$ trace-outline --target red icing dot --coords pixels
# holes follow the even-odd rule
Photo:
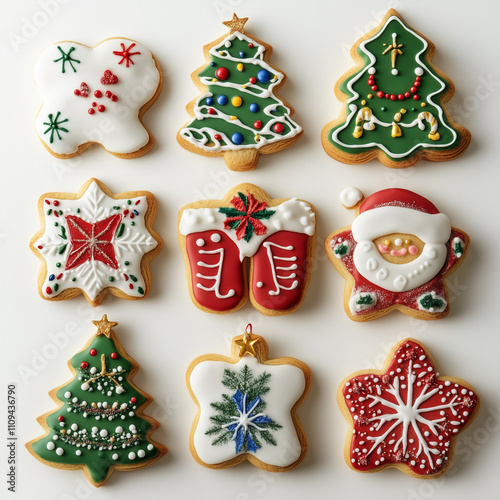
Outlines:
[[[98,107],[98,111],[100,112],[104,112],[106,108],[105,107],[104,105],[99,105]]]
[[[97,352],[96,349],[92,348],[91,350],[90,348],[89,354],[92,356],[96,356]]]
[[[378,97],[380,98],[384,97],[384,93],[382,91],[378,91],[377,94]]]
[[[215,110],[212,108],[208,108],[207,113],[211,115],[214,115],[215,114]]]
[[[60,422],[64,421],[64,417],[63,416],[59,416],[58,419],[59,423]]]
[[[56,278],[57,280],[61,279],[61,278],[63,275],[63,273],[60,273]]]
[[[112,95],[111,99],[114,103],[115,102],[118,100],[118,97],[115,95]]]
[[[136,397],[132,397],[130,401],[133,403],[136,403],[137,401]]]
[[[391,100],[396,100],[397,98],[397,96],[395,94],[391,94],[390,97]]]
[[[108,98],[110,98],[112,95],[111,90],[110,92],[109,90],[105,92],[105,96]]]
[[[86,361],[82,361],[80,364],[80,366],[82,369],[86,369],[88,367],[88,363]]]
[[[390,97],[389,94],[385,94],[384,98],[385,97],[387,99]]]
[[[53,203],[54,206],[58,206],[59,205],[59,201],[58,200],[54,200]]]
[[[216,71],[215,76],[220,80],[226,80],[229,76],[229,71],[227,68],[223,67],[219,67]]]
[[[47,295],[51,295],[52,293],[52,289],[48,286],[46,289],[46,293]]]
[[[403,94],[399,94],[398,96],[398,100],[403,100],[404,99],[404,95]]]
[[[74,95],[79,96],[81,95],[81,91],[79,89],[75,89],[74,91]]]
[[[219,140],[223,139],[221,138],[223,137],[219,134],[215,134],[214,137],[214,139]]]
[[[94,96],[97,98],[101,98],[102,96],[102,92],[100,90],[96,90],[94,93]]]
[[[414,100],[419,100],[419,97],[416,93],[413,97]]]
[[[410,92],[415,93],[417,91],[416,86],[415,88],[414,86],[410,88]]]
[[[128,215],[129,211],[128,209],[125,209],[123,213],[124,215],[124,216]]]
[[[39,249],[43,249],[43,246],[42,245],[38,245],[37,249],[38,248]]]
[[[92,106],[95,107],[97,106],[97,103],[96,102],[92,102]]]
[[[406,92],[404,95],[405,98],[409,98],[410,96],[410,92]]]
[[[420,86],[421,82],[420,84],[420,81],[416,80],[414,83],[415,88],[416,87]]]
[[[260,120],[256,120],[258,121],[255,121],[253,125],[255,129],[260,130],[262,127],[262,122]]]
[[[257,78],[255,77],[250,77],[249,80],[250,83],[255,84],[257,82]]]
[[[133,214],[135,213],[131,213],[130,215],[130,219],[133,219],[135,215]]]
[[[118,358],[118,354],[116,352],[112,352],[110,356],[112,359],[116,359]]]
[[[254,44],[250,42],[248,45],[249,48],[253,48],[254,46]]]
[[[133,289],[133,285],[131,282],[129,285],[130,290],[131,289]]]
[[[372,87],[371,85],[371,90],[374,91],[375,91],[379,88],[375,85],[373,85]]]
[[[92,115],[95,113],[95,110],[92,108],[89,108],[88,112],[91,116]]]
[[[284,129],[284,127],[282,123],[276,123],[273,128],[276,133],[282,133]]]
[[[47,199],[45,199],[45,203],[49,205],[50,205],[50,201]]]

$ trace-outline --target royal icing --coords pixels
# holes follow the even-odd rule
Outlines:
[[[352,276],[353,282],[348,282],[346,286],[350,287],[349,311],[352,316],[361,316],[390,308],[396,304],[410,309],[424,311],[432,314],[444,312],[447,307],[447,294],[444,284],[444,278],[458,263],[466,248],[467,236],[452,228],[447,216],[439,212],[435,206],[424,198],[410,191],[399,189],[379,191],[366,199],[359,207],[360,212],[353,222],[351,229],[336,231],[327,239],[332,262],[339,270],[346,269]],[[400,238],[390,239],[391,234],[412,234],[414,239],[420,239],[424,244],[422,249],[412,243],[411,237],[404,241]],[[412,257],[411,261],[387,261],[384,255],[404,260],[408,255]],[[387,236],[387,242],[376,245],[373,240]]]
[[[349,459],[351,467],[360,471],[369,471],[388,466],[405,466],[420,477],[437,474],[448,466],[453,447],[453,439],[472,418],[478,404],[478,398],[474,391],[458,382],[439,377],[435,367],[422,346],[415,341],[406,339],[398,347],[385,373],[364,373],[353,377],[341,386],[343,401],[352,421],[353,428],[350,440]]]
[[[151,141],[150,135],[139,119],[140,110],[156,95],[161,80],[159,71],[151,52],[143,45],[128,39],[114,38],[105,41],[93,48],[74,42],[61,42],[50,46],[40,56],[35,67],[35,80],[42,96],[43,104],[36,119],[36,129],[39,137],[52,152],[58,155],[73,155],[81,145],[94,142],[99,143],[107,150],[115,154],[129,154],[138,151]]]
[[[296,462],[301,455],[301,445],[291,415],[291,410],[306,388],[303,370],[293,365],[268,365],[259,363],[257,359],[246,356],[236,363],[217,361],[203,361],[196,366],[191,373],[189,383],[200,408],[199,420],[193,437],[193,444],[197,454],[202,461],[212,465],[227,461],[244,453],[252,454],[261,461],[273,466],[285,467]]]
[[[394,161],[407,159],[422,149],[445,150],[455,148],[460,143],[460,135],[450,124],[440,99],[449,89],[449,83],[442,78],[425,59],[430,45],[425,39],[409,27],[396,15],[390,15],[375,35],[359,43],[358,50],[365,61],[365,67],[341,83],[340,88],[347,96],[347,119],[329,131],[328,141],[344,152],[357,154],[378,147]]]
[[[141,269],[142,257],[157,247],[158,242],[146,227],[145,216],[148,210],[148,201],[146,196],[115,199],[108,196],[100,187],[96,181],[92,181],[80,199],[68,199],[47,197],[43,199],[44,219],[44,232],[33,244],[33,248],[42,256],[46,264],[46,270],[40,290],[44,298],[53,298],[67,290],[77,288],[82,290],[90,300],[94,301],[100,292],[109,287],[116,288],[130,297],[139,298],[147,293],[146,284]]]
[[[309,238],[315,234],[315,214],[309,204],[294,198],[272,207],[254,198],[253,194],[240,192],[231,199],[231,206],[214,208],[185,208],[180,218],[179,233],[186,237],[186,251],[191,271],[192,291],[197,302],[204,307],[218,311],[228,311],[239,305],[245,294],[245,287],[242,261],[247,257],[252,259],[252,270],[250,279],[252,300],[264,308],[272,310],[287,310],[299,303],[303,295],[308,274],[309,252]]]
[[[55,396],[60,403],[60,408],[43,416],[48,431],[46,435],[29,443],[32,452],[40,459],[55,467],[59,464],[87,468],[94,483],[98,485],[106,480],[112,472],[111,465],[118,465],[122,468],[136,468],[139,463],[158,459],[166,452],[165,448],[149,438],[153,422],[156,428],[158,423],[142,416],[142,407],[148,402],[149,396],[138,389],[129,379],[136,368],[134,360],[127,356],[117,341],[111,329],[116,323],[108,322],[105,315],[102,320],[94,322],[98,327],[98,331],[87,346],[69,360],[76,376],[72,380],[58,389]]]
[[[180,132],[181,137],[200,149],[210,152],[232,151],[251,148],[258,149],[266,145],[289,139],[303,131],[290,117],[291,111],[274,93],[284,80],[285,76],[265,62],[265,47],[239,30],[231,33],[209,51],[210,64],[198,74],[200,82],[208,88],[208,92],[198,98],[193,108],[194,118]]]

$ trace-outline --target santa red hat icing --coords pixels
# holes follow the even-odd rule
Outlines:
[[[440,212],[435,205],[421,195],[405,189],[394,188],[380,191],[375,193],[364,200],[359,207],[359,214],[353,222],[352,227],[353,238],[358,242],[365,241],[371,241],[378,237],[393,233],[403,233],[415,235],[423,241],[428,243],[443,244],[447,243],[451,234],[451,225],[448,217]],[[347,188],[341,194],[341,202],[347,207],[356,205],[361,201],[363,196],[361,192],[355,188]]]

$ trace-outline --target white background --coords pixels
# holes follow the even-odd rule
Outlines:
[[[498,341],[499,265],[500,237],[497,204],[499,182],[498,123],[500,92],[498,2],[430,1],[397,2],[360,0],[343,3],[265,0],[145,1],[44,0],[0,3],[1,114],[0,129],[2,175],[0,231],[2,362],[0,437],[0,491],[3,498],[7,487],[5,394],[8,381],[18,385],[18,497],[24,499],[110,499],[145,495],[156,498],[257,500],[295,498],[407,499],[491,497],[497,495],[500,427]],[[396,6],[407,22],[437,44],[435,64],[454,80],[457,90],[449,108],[454,118],[472,131],[472,144],[461,158],[445,163],[422,163],[398,172],[373,161],[360,167],[343,165],[326,156],[320,144],[321,127],[336,117],[341,108],[333,93],[334,82],[353,65],[348,52],[355,40],[377,24],[390,6]],[[286,317],[264,317],[249,305],[227,316],[202,313],[190,301],[176,233],[177,209],[197,198],[220,198],[229,188],[241,182],[254,182],[276,198],[297,196],[313,203],[318,211],[316,263],[306,298],[300,310]],[[416,321],[396,312],[370,323],[354,323],[344,314],[342,303],[344,281],[326,258],[322,242],[331,231],[350,224],[354,215],[341,207],[338,194],[345,185],[356,185],[367,195],[387,187],[409,188],[427,197],[472,237],[472,246],[465,262],[450,280],[451,315],[437,322]],[[389,349],[406,335],[422,340],[436,357],[441,374],[461,377],[474,385],[482,398],[482,409],[474,424],[459,436],[455,459],[447,475],[432,481],[415,480],[393,469],[376,474],[361,474],[350,470],[344,462],[343,448],[347,425],[335,402],[339,381],[355,370],[380,367]],[[229,338],[241,333],[248,322],[269,341],[271,357],[296,356],[311,366],[314,378],[310,393],[299,413],[309,439],[309,451],[303,463],[293,471],[281,474],[265,473],[247,463],[220,472],[203,468],[192,459],[187,444],[195,407],[185,387],[185,369],[194,357],[206,353],[228,354]],[[35,418],[55,407],[46,392],[71,378],[65,361],[81,349],[95,330],[90,321],[106,314],[120,325],[115,329],[126,350],[142,365],[134,381],[156,399],[147,412],[162,422],[154,437],[169,446],[169,454],[152,466],[133,472],[116,472],[106,486],[98,490],[89,485],[81,471],[61,471],[43,466],[26,451],[23,444],[43,433]],[[111,35],[129,37],[145,44],[156,55],[164,71],[164,88],[156,104],[145,114],[145,122],[157,139],[154,149],[142,158],[122,161],[95,146],[74,160],[56,160],[47,153],[34,132],[34,119],[41,102],[31,74],[38,54],[54,41],[75,40],[92,46]],[[146,300],[132,303],[110,297],[95,310],[82,297],[62,302],[42,301],[36,289],[39,262],[27,245],[39,226],[36,200],[45,191],[74,192],[93,175],[104,182],[115,192],[138,189],[151,190],[158,198],[156,228],[165,241],[165,249],[152,261],[153,291]],[[261,158],[256,172],[230,173],[221,158],[207,158],[186,152],[176,143],[176,131],[189,119],[184,106],[199,94],[189,75],[204,62],[202,46],[227,32],[221,21],[231,18],[233,10],[249,18],[247,32],[271,44],[276,50],[270,62],[289,75],[280,94],[296,108],[294,118],[306,131],[295,147]]]

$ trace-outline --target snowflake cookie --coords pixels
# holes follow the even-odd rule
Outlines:
[[[360,472],[375,472],[392,466],[415,478],[435,478],[445,473],[450,464],[457,434],[471,423],[478,413],[480,403],[479,396],[468,383],[456,378],[439,376],[432,356],[423,345],[412,339],[405,339],[395,346],[388,357],[382,371],[365,370],[352,374],[341,383],[338,393],[338,402],[343,414],[350,424],[345,447],[345,460],[351,468]]]
[[[78,155],[95,142],[112,154],[122,158],[138,157],[148,152],[154,144],[154,138],[142,123],[142,116],[158,97],[162,86],[161,68],[152,53],[142,44],[126,38],[110,38],[93,47],[70,41],[56,43],[47,48],[38,59],[35,69],[35,80],[42,96],[43,104],[36,118],[36,131],[44,146],[55,157],[65,159]]]
[[[161,250],[163,244],[161,239],[152,227],[156,212],[156,199],[151,193],[144,191],[133,191],[114,195],[103,183],[96,179],[89,179],[77,193],[47,193],[41,197],[38,204],[42,228],[34,237],[30,244],[31,249],[43,262],[39,276],[39,292],[43,299],[58,300],[71,299],[82,292],[91,305],[96,306],[100,304],[108,292],[125,299],[136,300],[147,296],[150,290],[151,276],[149,269],[150,260]]]
[[[296,310],[303,300],[310,277],[313,260],[316,222],[315,211],[311,204],[298,199],[272,199],[261,189],[251,184],[241,184],[232,189],[222,200],[206,200],[193,203],[182,208],[179,214],[179,241],[184,254],[190,293],[195,305],[206,312],[221,313],[231,312],[243,306],[247,300],[249,288],[250,299],[253,305],[263,313],[269,315],[285,314]],[[247,272],[246,260],[250,260],[250,272]]]
[[[47,434],[29,442],[26,446],[32,455],[46,465],[59,469],[74,470],[83,469],[88,480],[97,488],[107,482],[114,470],[133,470],[147,466],[159,459],[167,452],[167,448],[151,439],[151,434],[160,426],[157,421],[142,412],[153,401],[152,397],[138,388],[131,380],[138,369],[138,364],[128,356],[116,337],[113,328],[117,323],[108,321],[105,314],[100,321],[92,321],[97,327],[97,331],[84,348],[67,363],[74,375],[73,379],[48,393],[59,407],[39,417],[38,421],[44,428]]]
[[[455,271],[463,261],[468,250],[470,239],[464,232],[451,226],[448,217],[442,213],[427,199],[413,192],[402,189],[388,189],[377,192],[365,199],[362,193],[356,188],[350,187],[343,190],[340,197],[343,205],[356,210],[356,217],[351,227],[339,229],[328,236],[325,243],[328,255],[333,265],[346,280],[344,303],[346,312],[354,321],[366,321],[375,319],[395,309],[414,317],[427,320],[440,319],[449,313],[449,302],[445,278]]]
[[[344,107],[338,119],[325,125],[322,132],[322,141],[325,151],[336,160],[349,164],[364,163],[376,158],[387,167],[400,168],[412,166],[421,159],[433,161],[446,161],[457,157],[464,153],[470,143],[471,135],[467,129],[452,120],[444,105],[454,95],[454,85],[446,75],[431,64],[435,51],[434,44],[407,25],[395,10],[389,9],[381,24],[358,40],[351,50],[351,55],[358,65],[343,76],[335,85],[335,93],[340,101],[344,102]]]
[[[193,361],[187,370],[187,384],[191,395],[198,407],[198,412],[193,424],[190,439],[190,450],[196,461],[207,468],[218,469],[231,467],[245,460],[262,469],[274,472],[283,472],[295,467],[304,459],[307,449],[306,437],[296,412],[309,390],[311,375],[308,366],[292,357],[268,359],[268,347],[264,337],[251,334],[251,325],[247,325],[245,334],[232,338],[230,358],[212,354],[201,356]]]
[[[192,79],[203,94],[187,105],[187,109],[192,118],[177,134],[177,139],[180,145],[189,151],[208,157],[222,156],[230,170],[243,171],[256,169],[260,154],[268,154],[277,152],[294,144],[302,135],[302,128],[290,118],[294,111],[290,105],[278,97],[277,93],[285,81],[286,75],[268,63],[272,52],[272,47],[245,32],[244,26],[248,18],[240,19],[233,13],[233,19],[223,23],[231,31],[203,48],[207,63],[192,74]]]

